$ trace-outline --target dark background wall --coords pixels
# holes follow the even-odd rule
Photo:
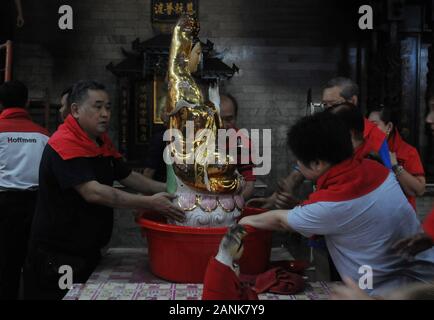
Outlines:
[[[354,63],[357,24],[358,20],[357,7],[352,1],[336,0],[288,0],[284,1],[232,0],[200,0],[199,5],[202,41],[208,39],[214,42],[216,49],[223,54],[223,61],[229,65],[236,64],[241,70],[228,82],[223,84],[225,90],[233,94],[239,101],[239,127],[272,129],[272,144],[264,147],[272,151],[272,171],[262,180],[272,189],[278,179],[287,174],[292,156],[286,152],[286,130],[296,119],[305,114],[307,88],[312,88],[314,100],[319,101],[322,86],[330,78],[344,72],[351,74],[347,61]],[[30,87],[32,97],[40,97],[47,88],[52,102],[56,103],[62,90],[79,79],[94,78],[106,84],[114,102],[114,108],[111,135],[116,142],[118,135],[116,78],[104,67],[111,62],[119,62],[122,58],[121,47],[129,49],[132,41],[139,37],[142,41],[155,36],[151,23],[149,0],[72,0],[61,1],[47,0],[42,1],[22,0],[26,25],[16,34],[14,78],[23,80]],[[118,212],[114,244],[140,245],[136,228],[130,216]],[[58,8],[63,4],[70,4],[74,11],[74,30],[64,31],[58,29]]]
[[[288,171],[289,156],[284,152],[286,128],[305,112],[306,93],[309,87],[313,87],[314,97],[318,101],[321,87],[327,79],[338,74],[339,67],[343,64],[342,45],[348,39],[352,39],[350,31],[357,25],[357,18],[349,19],[358,10],[347,5],[347,1],[328,0],[284,1],[269,1],[225,0],[221,1],[201,0],[199,4],[202,40],[209,39],[214,42],[217,50],[223,53],[223,61],[230,65],[234,63],[242,69],[230,82],[224,84],[226,90],[238,98],[240,106],[239,125],[248,128],[271,128],[273,133],[272,140],[273,153],[272,173],[264,179],[271,186],[277,178]],[[23,0],[26,25],[17,32],[15,67],[15,77],[27,82],[32,91],[32,96],[39,97],[48,88],[52,102],[56,102],[61,91],[70,84],[80,79],[95,78],[106,84],[113,99],[117,103],[116,78],[104,68],[109,62],[122,60],[121,47],[130,49],[130,43],[138,37],[143,41],[153,36],[150,14],[150,0],[38,1]],[[61,4],[70,4],[74,11],[74,30],[61,31],[58,27],[58,9]],[[111,133],[113,139],[117,139],[116,103]]]

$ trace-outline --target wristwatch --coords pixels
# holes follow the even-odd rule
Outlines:
[[[397,177],[402,174],[402,173],[404,170],[403,166],[398,164],[392,166],[392,171],[395,173],[396,177]]]

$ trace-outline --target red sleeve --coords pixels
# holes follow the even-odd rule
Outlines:
[[[434,208],[429,215],[426,218],[423,223],[423,228],[426,234],[428,234],[433,240],[434,238]]]

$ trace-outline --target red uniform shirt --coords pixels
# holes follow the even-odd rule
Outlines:
[[[389,139],[388,144],[390,152],[396,153],[398,164],[402,165],[405,170],[409,173],[414,176],[424,176],[425,174],[423,166],[418,152],[415,148],[404,141],[396,129],[394,135]],[[409,201],[416,211],[416,198],[412,196],[407,196]]]

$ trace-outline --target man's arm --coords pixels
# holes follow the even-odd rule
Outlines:
[[[273,193],[272,195],[266,198],[256,198],[250,200],[246,205],[255,206],[259,206],[266,209],[291,209],[300,203],[300,200],[294,197],[295,191],[298,189],[305,179],[303,175],[297,170],[293,170],[287,177],[278,182],[278,190]]]
[[[170,201],[174,198],[174,196],[166,193],[159,193],[152,196],[146,196],[128,193],[100,183],[94,180],[74,186],[74,188],[87,202],[106,206],[114,208],[122,208],[135,209],[139,208],[144,209],[151,209],[161,213],[165,216],[182,222],[185,219],[184,212]]]
[[[258,229],[270,230],[279,231],[293,231],[288,224],[287,220],[288,214],[288,210],[273,210],[257,215],[253,215],[242,218],[239,222],[239,224],[249,225]]]
[[[246,181],[246,183],[243,189],[241,194],[246,201],[251,197],[254,191],[254,185],[255,181]]]
[[[143,176],[150,178],[151,179],[152,179],[154,175],[156,170],[151,168],[144,168],[143,173],[142,172]]]
[[[153,194],[166,191],[166,184],[164,183],[153,180],[138,173],[133,171],[130,175],[120,181],[121,184],[137,191],[144,194]]]

